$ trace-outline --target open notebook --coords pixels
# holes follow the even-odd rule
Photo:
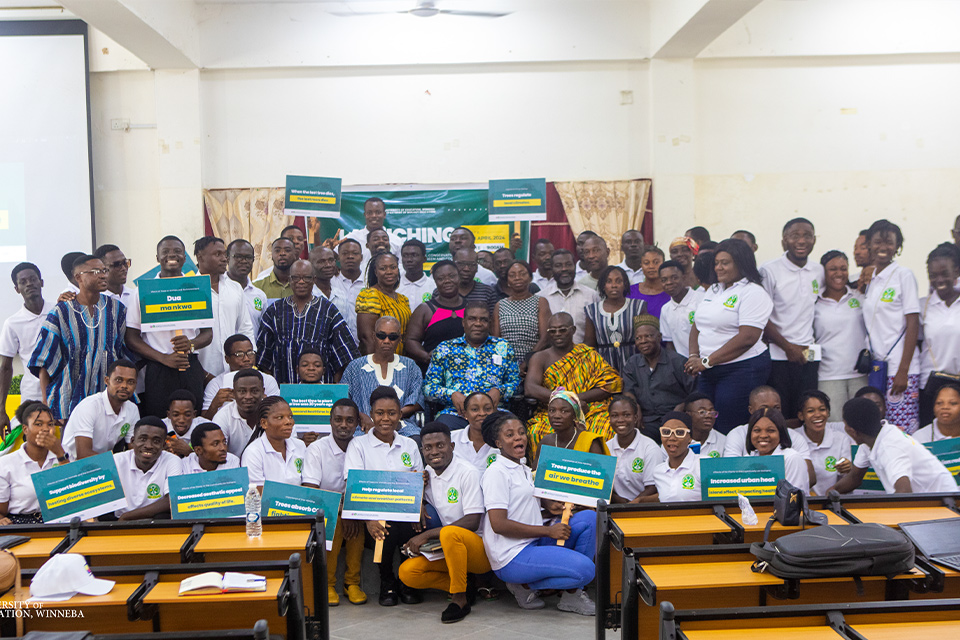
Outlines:
[[[180,584],[179,595],[207,595],[221,593],[266,591],[266,578],[258,575],[234,572],[227,572],[223,574],[216,572],[209,572],[183,579]]]

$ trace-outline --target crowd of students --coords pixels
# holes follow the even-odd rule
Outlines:
[[[465,618],[476,596],[495,597],[489,572],[503,580],[522,608],[541,608],[547,594],[560,594],[558,609],[592,616],[595,608],[583,588],[594,578],[595,515],[582,509],[562,524],[560,504],[534,498],[532,476],[543,445],[616,456],[613,502],[700,500],[700,457],[783,456],[786,479],[809,494],[856,490],[872,466],[887,492],[957,491],[954,477],[921,443],[960,437],[960,328],[953,304],[960,295],[960,249],[952,243],[939,244],[928,256],[929,295],[920,298],[915,276],[894,260],[904,243],[899,226],[881,219],[862,232],[853,249],[859,274],[851,274],[845,253],[831,249],[816,263],[814,224],[799,217],[783,225],[781,256],[757,267],[755,237],[743,229],[717,243],[700,227],[669,243],[669,256],[631,229],[620,238],[624,262],[610,266],[608,242],[590,230],[577,236],[577,254],[539,238],[531,247],[535,269],[503,247],[482,267],[471,230],[460,226],[450,235],[451,260],[439,260],[425,273],[426,247],[416,239],[398,243],[384,226],[385,203],[373,197],[365,205],[366,227],[308,248],[301,229],[289,226],[271,245],[273,267],[250,280],[255,254],[249,241],[203,237],[193,245],[199,274],[211,277],[214,327],[176,331],[141,331],[139,293],[126,282],[131,263],[115,244],[63,258],[70,288],[48,303],[39,269],[29,262],[15,266],[11,278],[24,303],[0,331],[0,387],[6,393],[15,356],[25,364],[20,407],[12,421],[3,414],[4,427],[14,428],[0,459],[0,524],[41,521],[30,474],[78,459],[113,450],[128,504],[108,517],[149,520],[169,510],[167,477],[244,466],[257,487],[267,480],[342,492],[350,469],[424,473],[424,516],[420,524],[340,521],[329,561],[331,605],[339,602],[334,573],[341,548],[346,552],[345,597],[361,605],[360,564],[365,543],[383,540],[379,601],[384,606],[419,603],[422,589],[439,589],[452,595],[443,622]],[[347,384],[350,396],[333,404],[330,434],[297,433],[278,384]],[[187,248],[171,235],[157,243],[158,278],[182,276]],[[420,546],[437,539],[445,559],[431,562],[419,554]],[[394,555],[409,556],[396,570]]]

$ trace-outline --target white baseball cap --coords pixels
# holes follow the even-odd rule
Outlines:
[[[78,554],[67,553],[54,555],[46,561],[36,573],[30,583],[31,600],[58,601],[68,600],[79,593],[90,596],[100,596],[109,593],[115,585],[114,581],[95,578],[84,557]]]

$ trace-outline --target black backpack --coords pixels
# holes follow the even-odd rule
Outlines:
[[[757,573],[768,571],[775,576],[786,579],[852,576],[893,576],[908,572],[915,566],[915,547],[901,532],[880,524],[827,525],[801,531],[783,536],[772,542],[756,543],[751,544],[751,553],[757,557],[752,568]]]

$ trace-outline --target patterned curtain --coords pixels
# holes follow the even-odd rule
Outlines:
[[[562,201],[567,218],[575,236],[588,228],[605,239],[611,251],[611,264],[621,261],[620,240],[622,233],[629,229],[641,230],[650,194],[651,180],[647,179],[638,180],[610,181],[558,182],[554,183]]]
[[[279,236],[284,227],[294,223],[296,217],[283,215],[285,190],[281,188],[265,188],[263,189],[222,189],[204,190],[205,210],[214,234],[224,240],[228,244],[235,239],[242,238],[251,242],[255,252],[255,259],[251,277],[255,278],[261,271],[272,266],[270,243]]]

